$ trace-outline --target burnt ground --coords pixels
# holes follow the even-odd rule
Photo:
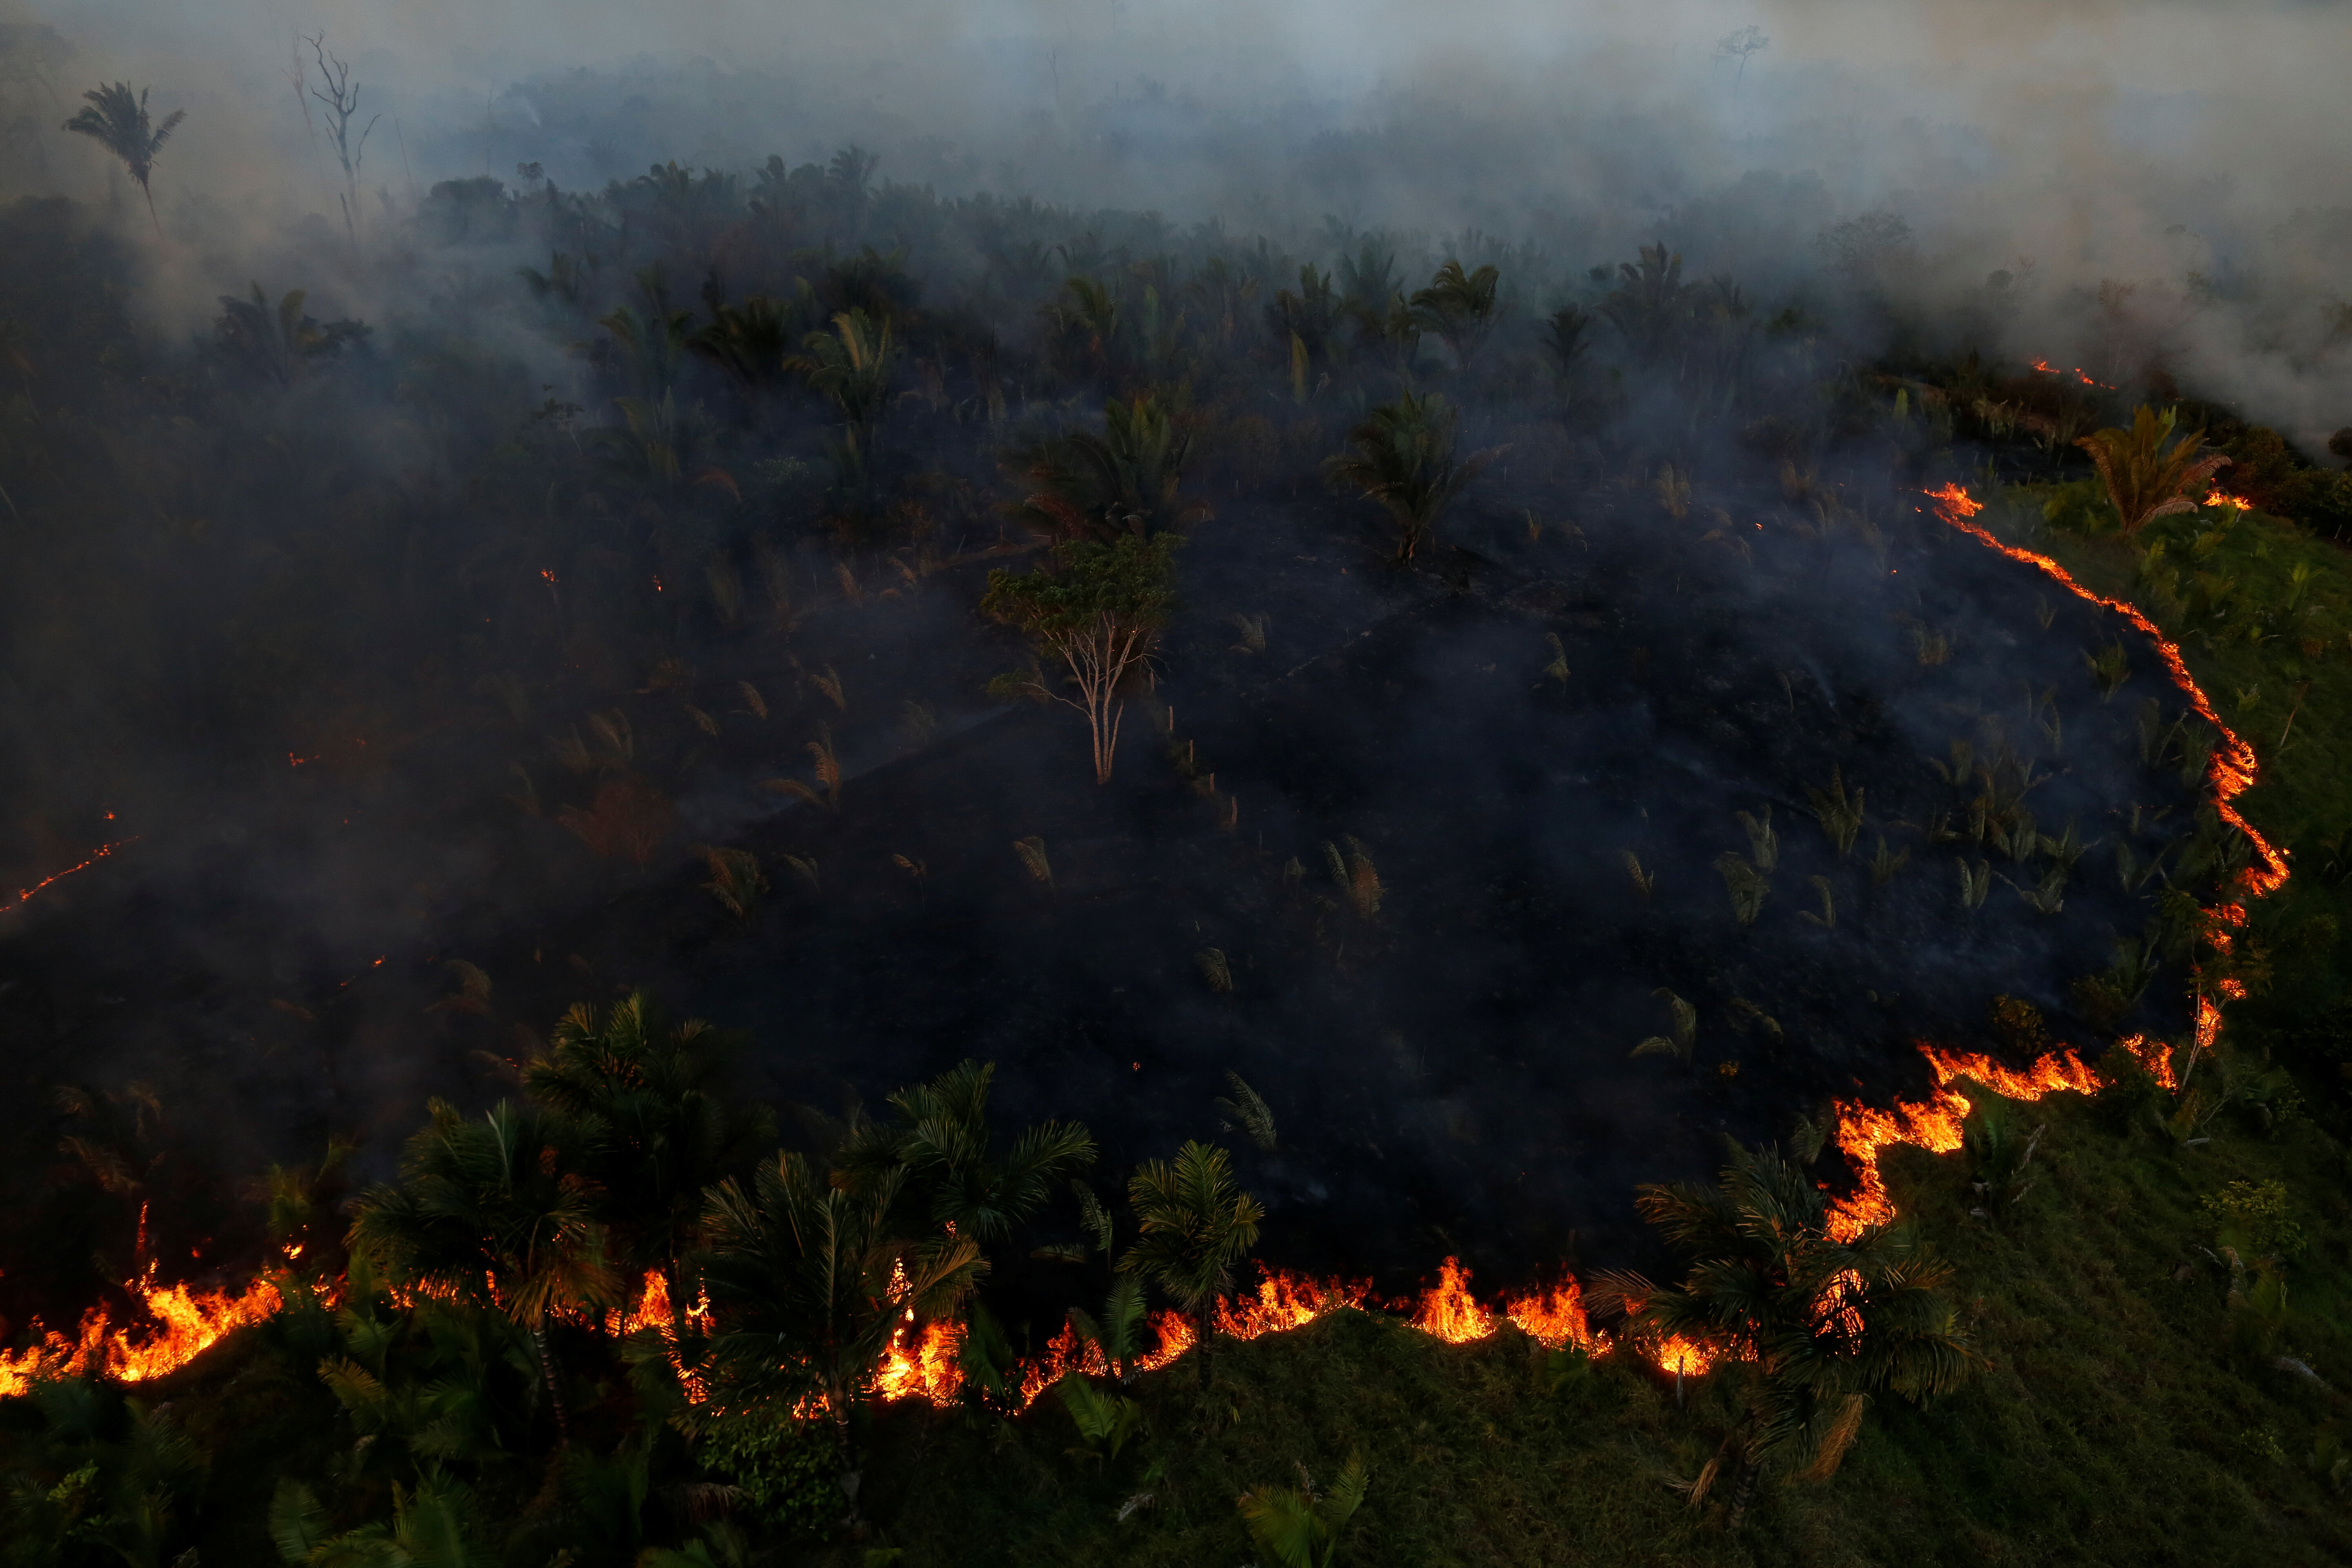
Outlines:
[[[594,862],[549,818],[445,805],[436,818],[362,779],[310,797],[272,796],[269,831],[226,819],[216,838],[124,873],[110,866],[2,952],[19,1146],[55,1134],[37,1097],[59,1077],[148,1078],[201,1139],[299,1158],[334,1127],[364,1127],[381,1171],[429,1090],[485,1101],[499,1087],[482,1068],[572,1002],[649,986],[667,1007],[737,1032],[746,1091],[826,1116],[973,1056],[997,1063],[1000,1122],[1076,1117],[1103,1142],[1098,1190],[1189,1136],[1223,1140],[1269,1210],[1262,1257],[1295,1267],[1366,1274],[1401,1294],[1454,1252],[1491,1286],[1554,1268],[1647,1259],[1631,1187],[1711,1171],[1724,1138],[1778,1139],[1835,1096],[1917,1094],[1927,1081],[1913,1041],[1989,1047],[1995,994],[2035,1002],[2061,1040],[2092,1042],[2068,993],[2152,912],[2119,885],[2112,857],[2140,804],[2139,858],[2188,832],[2197,796],[2172,764],[2143,765],[2139,704],[2180,705],[2135,637],[2131,681],[2103,701],[2082,656],[2122,629],[1917,510],[1904,493],[1845,494],[1875,525],[1832,524],[1771,490],[1725,492],[1677,521],[1639,489],[1586,498],[1533,538],[1517,510],[1467,517],[1417,571],[1385,567],[1355,510],[1323,501],[1230,504],[1183,555],[1185,605],[1154,690],[1129,705],[1118,780],[1095,787],[1076,714],[990,706],[977,689],[1014,651],[970,614],[987,561],[942,569],[891,598],[814,609],[784,644],[744,642],[726,671],[774,694],[772,718],[721,711],[724,738],[670,771],[685,825],[646,875]],[[1956,736],[1985,756],[2004,744],[2042,775],[2026,798],[2043,833],[2094,840],[2051,916],[2000,882],[1981,910],[1963,911],[1948,831],[1971,794],[1936,773]],[[87,1265],[41,1254],[96,1198],[72,1189],[18,1223],[13,1309],[58,1311]],[[1750,845],[1734,813],[1770,810],[1780,854],[1759,919],[1738,926],[1714,859]],[[749,921],[721,910],[681,845],[734,841],[760,854],[774,887]],[[337,899],[333,844],[369,832],[444,835],[448,855],[410,885],[354,858]],[[837,816],[753,787],[785,772],[825,721],[850,771]],[[191,1228],[226,1232],[236,1195],[226,1162],[186,1161],[173,1194]],[[1866,795],[1867,826],[1842,862],[1807,809],[1833,768]],[[1230,1069],[1271,1103],[1281,1142],[1268,1153],[1219,1124]],[[530,729],[483,722],[414,748],[535,756]],[[1628,1054],[1671,1023],[1660,987],[1699,1009],[1693,1062]],[[1327,868],[1353,843],[1378,870],[1380,910],[1362,919]],[[459,956],[494,981],[488,1014],[430,1010]],[[2179,1031],[2180,986],[2159,977],[2130,1025]],[[1053,1290],[1056,1265],[999,1267],[1009,1297]],[[1864,865],[1882,835],[1910,864],[1880,889]],[[1053,885],[1030,877],[1013,843],[1043,837]],[[922,693],[936,730],[918,740],[898,705]],[[806,678],[836,668],[847,701],[837,710]],[[1076,1239],[1066,1204],[1031,1240]],[[1204,978],[1206,949],[1225,955],[1229,994]],[[1993,850],[1990,865],[2030,888],[2039,876]],[[1627,851],[1656,879],[1644,899],[1626,870]],[[785,866],[788,853],[814,862],[814,891]],[[1231,616],[1266,617],[1258,649]]]

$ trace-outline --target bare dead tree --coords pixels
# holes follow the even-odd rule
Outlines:
[[[363,161],[365,142],[382,115],[372,118],[364,126],[357,146],[352,144],[348,128],[357,116],[361,89],[352,81],[349,64],[323,49],[323,31],[303,41],[310,45],[321,79],[321,86],[310,88],[310,96],[323,105],[330,130],[346,181],[346,192],[339,198],[342,204],[348,230],[356,246],[357,181]]]
[[[1770,41],[1759,26],[1751,25],[1727,35],[1717,43],[1715,52],[1718,58],[1737,59],[1739,65],[1735,82],[1744,80],[1744,69],[1750,57],[1768,48]]]

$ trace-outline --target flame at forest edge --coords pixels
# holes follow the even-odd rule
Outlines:
[[[1903,1143],[1942,1153],[1958,1149],[1972,1100],[1954,1084],[1968,1079],[2009,1100],[2036,1100],[2054,1091],[2096,1092],[2103,1079],[2072,1049],[2062,1047],[2017,1070],[1983,1055],[1920,1046],[1937,1085],[1928,1100],[1881,1108],[1839,1101],[1835,1142],[1855,1169],[1856,1190],[1831,1205],[1827,1228],[1841,1240],[1897,1216],[1879,1165],[1885,1149]],[[105,1307],[92,1308],[72,1340],[53,1331],[24,1352],[0,1352],[0,1398],[22,1394],[39,1377],[96,1374],[131,1384],[175,1371],[235,1329],[262,1322],[280,1308],[280,1289],[268,1275],[255,1279],[241,1294],[155,1286],[151,1277],[128,1285],[153,1329],[114,1328]],[[1937,519],[2011,559],[2032,565],[2085,601],[2121,615],[2152,640],[2174,683],[2221,737],[2209,771],[2217,813],[2248,837],[2263,864],[2239,873],[2247,897],[2266,897],[2288,879],[2286,858],[2244,819],[2232,802],[2256,781],[2254,751],[2221,721],[2171,641],[2134,605],[2088,590],[2050,557],[2006,544],[1972,521],[1983,505],[1950,482],[1927,493]],[[1505,1318],[1539,1343],[1605,1354],[1611,1345],[1591,1331],[1575,1279],[1505,1300],[1499,1314],[1481,1305],[1469,1289],[1469,1271],[1449,1256],[1410,1316],[1411,1326],[1453,1344],[1490,1338]],[[1217,1300],[1216,1331],[1239,1341],[1302,1327],[1334,1310],[1366,1307],[1370,1282],[1316,1279],[1265,1267],[1256,1294]],[[909,1311],[894,1336],[872,1385],[879,1398],[950,1405],[961,1395],[963,1325],[949,1319],[918,1324]],[[1110,1372],[1100,1345],[1080,1340],[1067,1323],[1043,1353],[1020,1366],[1020,1401],[1028,1405],[1073,1369],[1101,1377]],[[675,1315],[664,1277],[647,1272],[635,1305],[604,1319],[606,1332],[675,1338],[678,1320],[707,1317],[707,1300]],[[1185,1316],[1166,1310],[1152,1317],[1158,1345],[1132,1363],[1135,1372],[1164,1368],[1194,1346],[1197,1331]],[[1675,1336],[1647,1347],[1646,1360],[1682,1377],[1705,1374],[1720,1356],[1715,1348]],[[2167,1089],[2177,1088],[2168,1046],[2135,1034],[2115,1043]],[[2242,903],[2208,910],[2208,940],[2221,952],[2247,917]],[[2201,992],[2196,999],[2195,1053],[2210,1049],[2222,1024],[2218,1004]],[[19,905],[37,890],[134,840],[123,840],[16,896]],[[678,1365],[690,1399],[704,1396],[698,1381]],[[2245,506],[2216,492],[2206,504]]]

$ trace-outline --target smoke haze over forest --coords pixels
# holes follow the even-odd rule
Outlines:
[[[160,316],[190,315],[331,210],[337,184],[289,87],[293,36],[323,31],[386,120],[367,146],[364,184],[404,207],[435,181],[534,163],[573,190],[665,162],[741,171],[779,152],[793,163],[854,141],[880,154],[879,178],[1160,212],[1181,226],[1209,217],[1298,247],[1331,212],[1351,225],[1528,244],[1566,275],[1664,237],[1705,274],[1737,265],[1753,292],[1859,267],[1899,310],[1983,306],[1969,321],[1985,351],[2121,364],[2156,355],[2305,441],[2339,424],[2348,373],[2340,323],[2352,181],[2341,154],[2352,121],[2336,73],[2348,24],[2336,5],[2171,4],[1482,5],[1470,16],[1421,6],[677,5],[203,5],[13,2],[22,24],[54,25],[71,60],[0,80],[9,140],[0,189],[91,192],[107,177],[99,153],[56,132],[66,82],[128,75],[190,113],[163,195],[197,244],[152,284]],[[1743,61],[1717,52],[1721,39],[1754,25],[1769,45]],[[1823,235],[1870,214],[1893,214],[1904,229]],[[2105,282],[2135,290],[2105,312],[2082,308]],[[1980,298],[1995,268],[2019,279],[2000,300]]]
[[[1404,290],[1444,261],[1493,262],[1516,335],[1488,354],[1496,407],[1473,422],[1510,459],[1464,538],[1479,550],[1534,538],[1617,470],[1643,506],[1652,474],[1706,468],[1692,533],[1711,507],[1745,526],[1785,453],[1779,393],[1870,365],[2042,361],[2109,391],[2166,384],[2275,427],[2313,456],[2352,417],[2352,100],[2341,89],[2346,22],[2336,7],[2165,5],[1051,5],[0,3],[0,198],[67,198],[91,222],[57,220],[58,276],[110,268],[104,289],[131,324],[102,353],[58,356],[91,368],[135,363],[152,398],[136,454],[93,458],[28,509],[53,566],[9,651],[1,868],[20,888],[87,852],[117,815],[142,833],[123,931],[167,931],[244,989],[213,1004],[163,973],[50,999],[54,1038],[101,1041],[79,1065],[100,1078],[205,1069],[268,1085],[206,1131],[281,1153],[289,1131],[367,1126],[380,1168],[424,1096],[512,1048],[474,1013],[448,1007],[447,962],[497,952],[502,1029],[540,1029],[593,976],[674,979],[661,961],[595,948],[598,921],[666,938],[710,913],[687,841],[775,832],[778,800],[758,792],[826,722],[854,794],[908,750],[880,709],[819,708],[814,675],[903,698],[1000,782],[965,789],[947,763],[903,812],[985,824],[992,876],[1017,869],[1004,846],[1045,763],[985,699],[972,593],[907,598],[824,643],[890,579],[867,536],[835,562],[814,403],[624,359],[614,308],[713,310],[797,278],[919,297],[944,344],[893,405],[951,451],[882,515],[938,525],[921,544],[969,566],[1007,495],[972,426],[1008,418],[989,366],[1021,360],[1013,423],[1097,416],[1120,376],[1071,374],[1039,321],[1065,272],[1129,279],[1181,254],[1184,270],[1248,269],[1247,306],[1226,304],[1270,385],[1288,385],[1289,351],[1257,333],[1276,288],[1385,246]],[[1791,838],[1825,759],[1770,783],[1702,749],[1730,731],[1613,694],[1578,725],[1539,731],[1514,693],[1467,717],[1381,722],[1206,671],[1234,650],[1227,611],[1324,633],[1382,702],[1521,658],[1538,633],[1454,622],[1420,590],[1290,581],[1295,562],[1338,570],[1289,540],[1340,426],[1246,423],[1252,447],[1202,444],[1233,553],[1186,560],[1213,624],[1172,636],[1167,738],[1198,716],[1275,873],[1369,830],[1309,809],[1348,793],[1267,741],[1267,712],[1360,767],[1353,806],[1423,824],[1449,811],[1441,761],[1517,788],[1583,789],[1605,755],[1660,788],[1579,799],[1569,845],[1555,817],[1487,847],[1615,888],[1617,839],[1720,837],[1733,811],[1782,802]],[[2034,678],[2077,700],[2074,776],[2053,792],[2088,825],[2122,808],[2137,742],[2121,708],[2106,715],[2075,657],[2089,632],[2033,623],[1982,562],[1941,555],[1883,451],[1852,457],[1848,475],[1886,523],[1834,570],[1758,551],[1773,585],[1690,574],[1692,600],[1738,630],[1738,701],[1836,729],[1884,700],[1905,769],[1869,786],[1883,816],[1945,755],[1944,704]],[[1571,304],[1600,310],[1622,262],[1662,243],[1747,325],[1675,364],[1609,342],[1618,420],[1586,458],[1537,455],[1538,439],[1501,410],[1541,380],[1538,322]],[[670,790],[681,817],[667,893],[607,877],[558,826],[549,749],[584,714],[662,707],[674,735],[643,717],[615,757],[693,779]],[[1889,1033],[1978,1021],[2002,980],[2063,1010],[2068,984],[2138,917],[2084,892],[2064,924],[2019,922],[1952,958],[1938,928],[1888,970]],[[1652,671],[1648,626],[1676,626],[1681,563],[1610,542],[1491,591],[1494,616],[1589,626],[1596,651],[1560,654],[1636,685]],[[1180,1024],[1202,1044],[1186,1084],[1215,1089],[1227,1044],[1313,1027],[1313,1008],[1249,1022],[1197,996],[1183,948],[1174,976],[1089,1023],[1035,1004],[1055,1051],[1007,1071],[1009,1093],[1084,1115],[1072,1085],[1118,1100],[1123,1080],[1076,1061],[1091,1027]],[[725,958],[701,994],[752,1017],[820,1020],[837,1047],[922,978],[879,974],[855,924],[794,948],[855,1001],[816,1002],[754,964]],[[1875,1037],[1842,1034],[1823,980],[1820,1060],[1686,1126],[1668,1164],[1706,1161],[1716,1131],[1769,1134],[1859,1082]],[[1370,1002],[1344,1049],[1376,1049],[1422,1152],[1467,1141],[1480,1104],[1509,1118],[1510,1075],[1423,1095],[1413,1076],[1433,1070],[1403,1019]],[[157,163],[154,234],[137,186],[89,139],[64,133],[83,89],[124,79],[187,111]],[[739,426],[709,465],[605,480],[674,379]],[[1558,1008],[1607,1040],[1603,1099],[1633,1107],[1649,1091],[1622,1047],[1658,1026],[1652,973]],[[1014,960],[966,978],[1001,1008],[931,1052],[873,1045],[869,1095],[940,1066],[937,1051],[1018,1055],[1031,998],[989,989]],[[236,357],[236,308],[370,329],[316,375]],[[751,722],[663,672],[675,660],[805,703],[764,752],[710,760]],[[1648,1133],[1609,1131],[1620,1153],[1563,1178],[1541,1223],[1497,1248],[1545,1254],[1582,1226]],[[752,653],[737,623],[744,584],[774,558],[815,638]],[[364,150],[346,183],[315,99],[331,54],[358,86]],[[24,923],[35,956],[137,969],[115,928]],[[1901,625],[1843,622],[1831,595],[1921,583]],[[1895,694],[1865,690],[1941,625],[1960,654]],[[604,273],[567,285],[552,255],[593,226],[618,237]],[[120,525],[133,587],[110,557],[73,560],[68,516]],[[1064,891],[1087,886],[1089,849],[1117,834],[1071,805]],[[745,238],[747,202],[795,208],[793,247]],[[1715,910],[1714,840],[1663,885]],[[390,952],[326,1043],[296,1037]],[[1163,874],[1103,847],[1091,874],[1120,888]],[[1545,1036],[1546,1018],[1495,1024],[1505,1058]],[[1066,934],[1068,973],[1125,927]],[[1325,1201],[1321,1176],[1266,1178],[1296,1205]],[[18,331],[38,336],[42,287],[17,284]],[[781,1075],[762,1087],[819,1101],[838,1086]],[[1503,945],[1454,931],[1463,973]],[[1694,961],[1685,987],[1750,984]],[[882,865],[897,826],[856,830]],[[2172,994],[2150,1002],[2151,1022],[2179,1023]]]

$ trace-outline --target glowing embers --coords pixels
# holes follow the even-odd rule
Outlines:
[[[119,850],[139,841],[139,836],[103,845],[94,850],[82,861],[52,874],[29,887],[18,890],[11,903],[0,904],[0,912],[20,908],[38,893],[56,883],[112,855]]]
[[[0,1397],[22,1394],[37,1378],[98,1374],[121,1383],[143,1382],[174,1371],[236,1329],[263,1321],[277,1311],[282,1300],[276,1283],[264,1277],[252,1281],[240,1295],[218,1291],[196,1293],[184,1285],[159,1289],[149,1280],[129,1286],[152,1323],[113,1328],[109,1312],[101,1306],[85,1313],[74,1340],[52,1331],[39,1344],[15,1355],[0,1352]]]
[[[2099,383],[2080,367],[2074,367],[2070,373],[2061,371],[2043,359],[2036,359],[2031,363],[2031,369],[2036,372],[2055,376],[2062,376],[2069,374],[2082,384],[2109,390],[2116,389],[2112,384]]]

